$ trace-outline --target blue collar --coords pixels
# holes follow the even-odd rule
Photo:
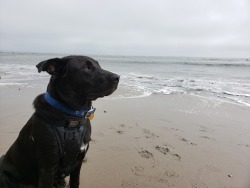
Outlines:
[[[96,108],[91,107],[91,109],[89,110],[74,110],[67,107],[52,97],[50,96],[48,92],[46,92],[45,95],[45,99],[50,105],[59,110],[72,116],[79,118],[88,118],[95,112]]]

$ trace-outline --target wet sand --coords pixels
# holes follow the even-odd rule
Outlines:
[[[129,99],[99,99],[92,104],[97,108],[94,120],[92,120],[92,139],[87,158],[82,167],[80,187],[101,188],[119,187],[126,188],[136,187],[140,188],[151,187],[160,188],[173,187],[188,188],[225,187],[250,188],[250,108],[188,95],[154,95],[149,97]],[[0,94],[0,154],[4,154],[16,138],[20,130],[33,112],[32,103],[35,96],[43,92],[43,89],[20,89],[13,87],[1,89]]]

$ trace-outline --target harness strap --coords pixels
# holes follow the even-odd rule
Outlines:
[[[84,143],[84,139],[87,127],[86,128],[87,123],[86,125],[88,119],[84,119],[82,122],[80,119],[70,119],[65,127],[62,127],[52,126],[55,132],[56,137],[60,152],[60,159],[62,168],[59,169],[59,172],[64,173],[68,171],[71,167],[78,160],[83,160],[83,159],[85,155],[86,151],[83,146],[88,143]],[[72,126],[72,121],[74,122],[75,126]]]

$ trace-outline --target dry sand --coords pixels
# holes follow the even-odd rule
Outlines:
[[[131,188],[135,187],[144,188],[148,187],[163,188],[169,187],[186,188],[218,188],[230,187],[245,188],[250,188],[250,108],[227,103],[223,103],[189,95],[154,95],[149,97],[129,99],[99,99],[93,103],[97,110],[92,125],[92,139],[90,149],[81,171],[81,187],[96,188]],[[4,154],[16,138],[20,130],[33,112],[31,103],[36,96],[44,91],[30,88],[20,89],[13,87],[1,89],[0,94],[0,154]]]

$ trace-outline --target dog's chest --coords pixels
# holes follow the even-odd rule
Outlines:
[[[85,144],[83,140],[84,140],[86,129],[85,121],[81,121],[73,119],[69,119],[71,120],[68,120],[67,125],[63,127],[58,127],[54,126],[53,129],[54,129],[59,148],[60,152],[60,156],[59,173],[62,174],[68,175],[72,170],[78,162],[82,161],[85,155],[88,145],[88,143]]]

